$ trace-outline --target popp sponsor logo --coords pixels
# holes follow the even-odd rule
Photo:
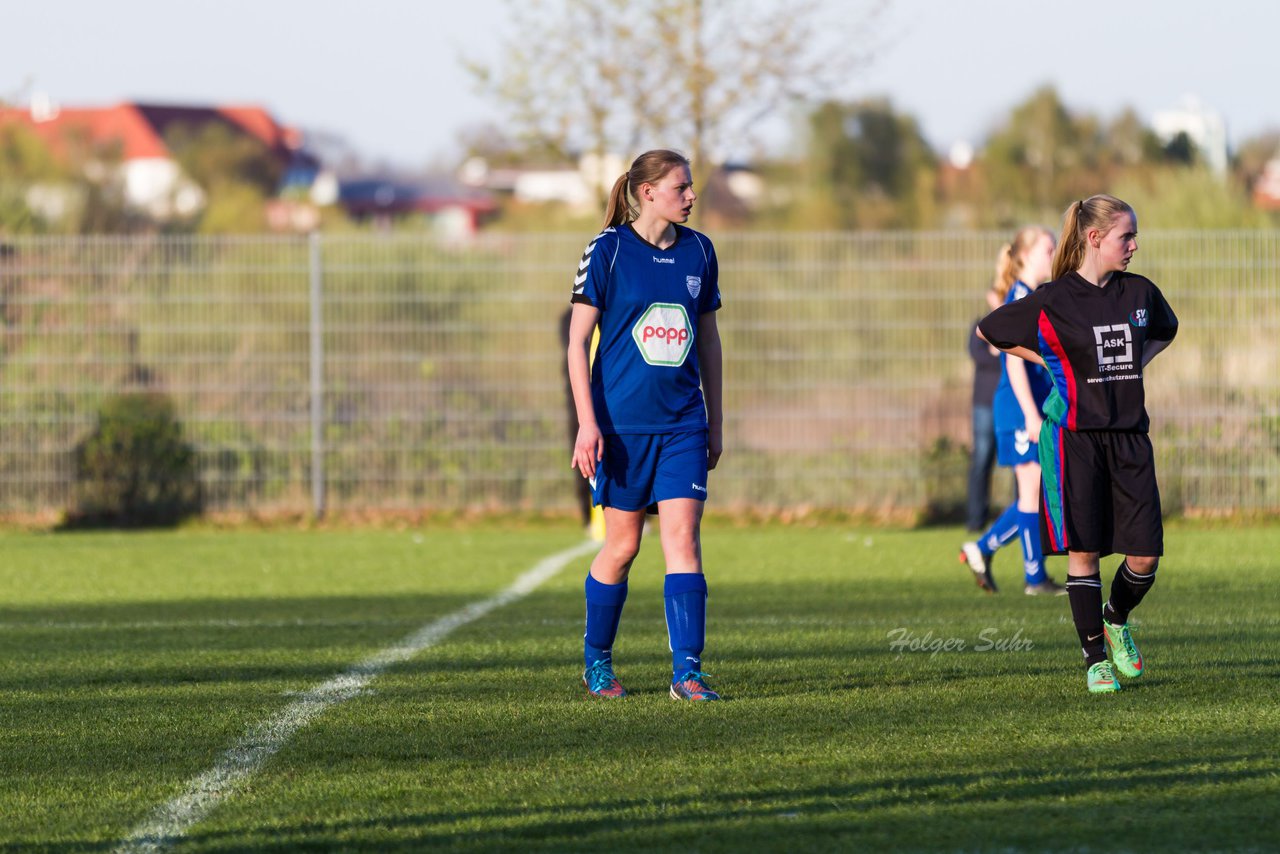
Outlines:
[[[645,361],[650,365],[667,366],[678,366],[683,364],[691,347],[693,332],[687,313],[682,305],[667,303],[656,303],[649,306],[638,320],[632,330],[633,338],[637,344]]]
[[[689,335],[689,330],[682,328],[647,325],[642,330],[642,343],[654,338],[661,339],[679,345],[683,344]]]

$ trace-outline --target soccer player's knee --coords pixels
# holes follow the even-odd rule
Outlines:
[[[624,572],[629,570],[632,563],[639,553],[640,542],[639,538],[620,538],[606,544],[611,558]]]
[[[1132,572],[1139,575],[1144,575],[1154,572],[1158,566],[1159,558],[1155,556],[1126,556],[1126,562]]]

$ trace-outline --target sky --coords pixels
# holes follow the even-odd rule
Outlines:
[[[362,4],[332,0],[222,0],[210,3],[155,0],[0,0],[5,46],[0,52],[0,100],[24,100],[35,90],[68,107],[103,106],[126,100],[173,103],[264,105],[288,126],[340,135],[364,158],[414,169],[456,162],[460,129],[501,118],[500,109],[477,94],[459,58],[494,62],[506,35],[506,0],[370,0]],[[931,143],[942,153],[959,139],[978,145],[1012,108],[1042,84],[1054,84],[1069,107],[1109,117],[1130,106],[1145,120],[1192,97],[1224,116],[1232,143],[1280,126],[1280,49],[1280,4],[1247,0],[1118,0],[1072,4],[1037,0],[891,0],[879,26],[879,46],[869,67],[847,83],[846,97],[888,96],[897,109],[914,115]],[[854,0],[832,0],[834,11],[855,6]],[[780,118],[772,135],[786,136]]]

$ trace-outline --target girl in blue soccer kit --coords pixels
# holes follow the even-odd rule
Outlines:
[[[656,507],[666,568],[664,597],[673,668],[670,696],[689,701],[718,700],[702,670],[707,589],[701,560],[700,524],[708,489],[708,471],[714,469],[722,451],[721,348],[715,313],[721,306],[715,250],[707,237],[685,226],[696,199],[688,160],[674,151],[656,150],[643,153],[616,182],[610,195],[603,231],[588,244],[575,274],[567,358],[570,381],[579,424],[571,465],[591,482],[594,502],[604,509],[606,539],[585,580],[586,620],[583,681],[591,695],[618,699],[626,694],[613,669],[612,649],[626,597],[628,573],[639,548],[647,509]],[[589,358],[590,340],[598,324],[599,338],[594,365]]]
[[[1038,514],[1041,473],[1037,447],[1042,420],[1042,407],[1053,385],[1047,370],[1042,366],[1008,354],[1001,354],[1002,372],[993,402],[998,463],[1014,469],[1017,497],[985,533],[961,546],[960,561],[970,568],[978,585],[993,594],[997,589],[990,567],[993,553],[1016,538],[1020,542],[1024,559],[1024,591],[1029,595],[1065,595],[1065,588],[1046,575],[1041,545]],[[1055,244],[1053,235],[1042,227],[1027,226],[1019,230],[1012,241],[1001,249],[993,289],[1005,305],[1021,300],[1050,278]]]

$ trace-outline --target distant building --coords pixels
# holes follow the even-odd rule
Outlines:
[[[387,177],[360,176],[338,181],[338,203],[355,221],[385,224],[409,217],[421,217],[431,224],[436,231],[444,236],[456,238],[475,235],[486,219],[496,213],[497,207],[490,193],[463,185],[447,178]]]
[[[1226,175],[1229,162],[1226,126],[1222,116],[1193,97],[1188,97],[1181,108],[1158,112],[1153,116],[1152,128],[1163,144],[1168,145],[1182,132],[1194,143],[1207,165],[1216,175]]]
[[[474,157],[465,162],[459,170],[459,180],[465,185],[509,196],[515,201],[530,204],[560,204],[576,214],[597,213],[619,177],[627,171],[628,165],[621,156],[583,154],[576,165],[493,167],[482,157]],[[700,198],[697,207],[700,217],[711,217],[710,227],[736,224],[746,220],[752,211],[763,203],[766,188],[760,176],[745,165],[726,164],[708,175],[698,176],[697,188]]]
[[[1264,165],[1262,172],[1255,181],[1252,190],[1253,199],[1255,206],[1263,210],[1280,211],[1280,151]]]
[[[100,148],[113,148],[120,159],[118,179],[127,205],[157,220],[193,215],[205,204],[205,192],[181,171],[166,143],[166,136],[179,125],[198,130],[216,123],[236,134],[244,134],[262,142],[285,176],[284,186],[311,185],[320,174],[320,162],[303,150],[301,133],[278,123],[266,110],[255,106],[227,106],[215,107],[126,103],[100,108],[62,108],[40,95],[33,97],[30,109],[0,108],[0,126],[12,122],[30,129],[56,153],[66,153],[71,145],[84,144]],[[47,188],[36,188],[35,197],[56,208],[56,193]]]
[[[611,190],[614,182],[628,168],[621,158],[615,155],[598,156],[586,153],[580,157],[576,165],[493,167],[482,157],[474,157],[465,162],[459,171],[459,180],[465,185],[510,195],[515,201],[531,204],[560,204],[577,213],[594,210]]]

